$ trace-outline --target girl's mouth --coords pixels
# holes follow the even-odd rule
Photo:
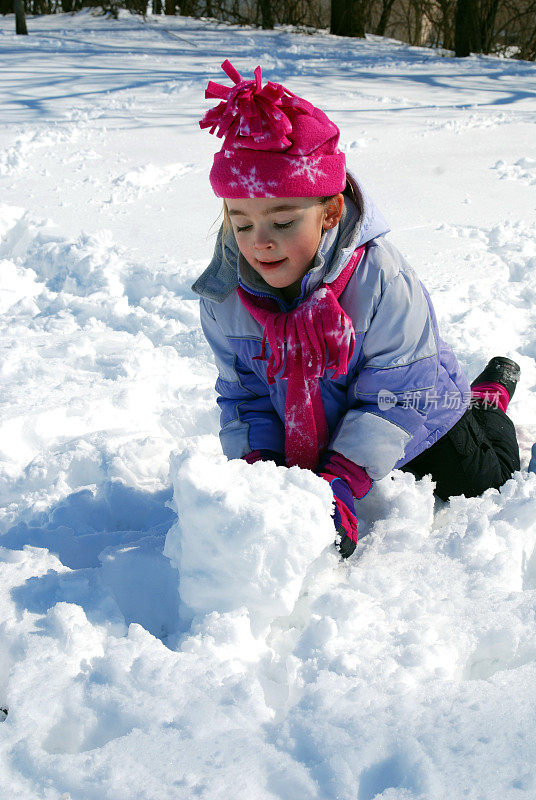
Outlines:
[[[285,258],[279,260],[267,262],[258,260],[259,265],[264,269],[273,269],[278,267],[287,259]]]

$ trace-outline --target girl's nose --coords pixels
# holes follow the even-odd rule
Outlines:
[[[260,229],[256,231],[254,241],[254,245],[256,249],[261,250],[269,249],[273,247],[274,243],[268,231],[264,231]]]

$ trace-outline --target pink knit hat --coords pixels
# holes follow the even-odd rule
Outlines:
[[[205,92],[205,98],[217,98],[223,100],[217,106],[206,112],[199,124],[224,140],[222,148],[215,156],[210,175],[210,182],[216,195],[225,198],[273,197],[323,197],[342,192],[346,184],[345,155],[338,150],[339,130],[320,109],[292,93],[280,84],[269,82],[262,88],[260,65],[254,70],[255,80],[245,80],[227,60],[220,66],[236,86],[231,88],[210,81]]]

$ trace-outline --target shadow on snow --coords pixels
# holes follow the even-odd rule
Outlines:
[[[11,592],[19,609],[42,614],[60,601],[81,605],[91,623],[123,627],[136,622],[165,642],[167,637],[178,632],[181,626],[179,618],[178,573],[163,554],[166,533],[177,517],[167,504],[172,494],[170,489],[153,493],[137,490],[116,481],[108,481],[95,492],[85,489],[71,494],[49,511],[37,514],[33,519],[13,525],[0,539],[0,546],[19,550],[28,545],[47,549],[57,556],[66,569],[51,569],[45,575],[30,578]]]

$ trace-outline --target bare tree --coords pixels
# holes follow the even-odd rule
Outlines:
[[[456,0],[428,0],[424,12],[429,23],[429,30],[428,41],[431,46],[442,47],[448,50],[454,50],[454,36],[456,5]]]
[[[470,53],[478,50],[478,18],[476,4],[476,0],[458,0],[457,5],[455,25],[455,53],[457,57],[467,57]]]
[[[374,31],[376,35],[383,36],[385,35],[386,30],[392,10],[396,0],[381,0],[381,12],[379,20]]]
[[[481,0],[477,6],[478,12],[478,52],[488,53],[491,51],[496,35],[495,26],[500,0]]]
[[[260,11],[261,21],[261,25],[263,29],[273,29],[274,25],[274,19],[272,7],[272,3],[268,0],[258,0],[258,6]]]
[[[455,36],[455,46],[456,56],[466,57],[470,52],[481,53],[490,53],[494,48],[499,32],[496,28],[496,22],[501,0],[458,0],[457,6]]]
[[[180,14],[184,16],[194,16],[194,12],[196,4],[194,0],[180,0],[179,3]]]
[[[497,33],[494,43],[494,50],[508,56],[514,56],[524,60],[536,61],[536,0],[503,0],[497,14],[496,29]]]
[[[16,35],[28,35],[27,25],[26,24],[25,13],[24,0],[14,0],[14,5],[16,24]]]
[[[365,24],[367,0],[332,0],[331,5],[331,20],[330,29],[332,34],[343,36],[365,38]]]

